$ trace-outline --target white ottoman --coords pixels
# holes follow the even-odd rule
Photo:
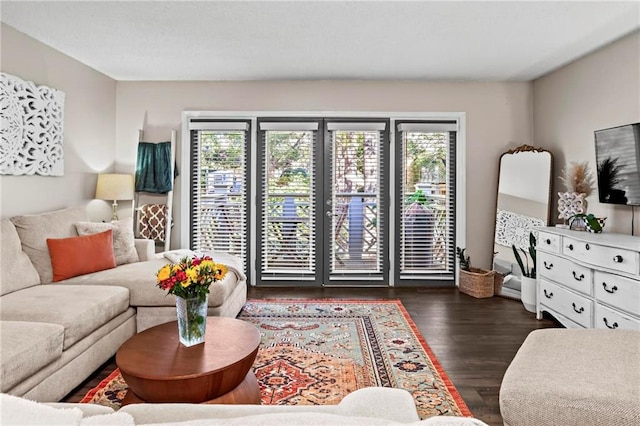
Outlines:
[[[505,373],[500,391],[500,408],[504,423],[509,426],[536,425],[621,425],[640,426],[640,331],[585,329],[545,329],[534,331],[527,337]]]

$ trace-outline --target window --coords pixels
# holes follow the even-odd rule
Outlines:
[[[247,196],[249,192],[247,164],[250,157],[248,139],[250,121],[225,121],[199,120],[190,120],[189,126],[191,139],[191,195],[190,199],[191,213],[191,248],[196,251],[223,251],[236,255],[244,260],[245,272],[247,268],[249,233],[247,223],[249,209]]]
[[[455,199],[456,131],[457,127],[455,122],[398,122],[397,126],[396,143],[400,147],[396,162],[397,170],[401,171],[396,184],[396,220],[397,250],[398,256],[396,260],[396,282],[400,284],[407,281],[435,284],[453,284],[455,277]]]
[[[258,259],[258,281],[286,280],[291,279],[318,282],[317,272],[319,268],[318,263],[321,242],[317,239],[318,219],[318,194],[316,185],[318,169],[318,121],[287,122],[258,120],[260,150],[258,173],[259,182],[258,209],[259,248]]]

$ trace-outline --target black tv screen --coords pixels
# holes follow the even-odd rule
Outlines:
[[[595,145],[599,201],[603,203],[627,205],[640,205],[640,123],[636,123],[595,131]]]

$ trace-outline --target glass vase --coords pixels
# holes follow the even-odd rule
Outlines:
[[[186,299],[176,296],[176,302],[178,325],[179,337],[180,343],[187,347],[193,346],[205,341],[205,337],[208,302],[208,297],[200,298],[196,297]]]

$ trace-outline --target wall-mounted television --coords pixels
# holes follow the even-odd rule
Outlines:
[[[636,123],[594,131],[599,202],[604,203],[636,206],[640,204],[640,123]]]

